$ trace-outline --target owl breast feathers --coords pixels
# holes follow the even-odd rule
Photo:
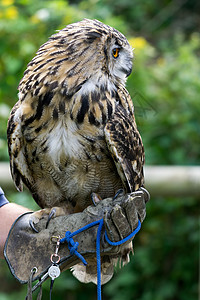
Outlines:
[[[50,37],[48,41],[40,47],[36,55],[29,64],[19,85],[19,100],[12,109],[8,124],[8,143],[12,176],[18,190],[22,191],[23,183],[27,186],[36,202],[43,208],[57,206],[67,208],[68,214],[81,211],[91,204],[91,192],[98,193],[102,198],[111,197],[121,188],[128,192],[136,191],[144,183],[143,175],[144,153],[142,141],[136,126],[132,101],[129,94],[125,88],[125,83],[132,70],[132,50],[125,36],[113,28],[96,20],[85,20],[72,24]]]

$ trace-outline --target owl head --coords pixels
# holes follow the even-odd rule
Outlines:
[[[81,21],[67,26],[52,36],[46,43],[41,46],[33,60],[29,64],[21,83],[25,83],[26,86],[30,91],[32,82],[36,81],[39,86],[42,81],[42,85],[50,86],[56,88],[60,87],[65,94],[71,94],[81,89],[84,91],[91,91],[97,86],[113,90],[120,84],[125,84],[127,78],[130,74],[132,70],[132,60],[133,56],[132,49],[125,36],[115,29],[96,20],[85,19]],[[28,78],[30,75],[31,79]]]

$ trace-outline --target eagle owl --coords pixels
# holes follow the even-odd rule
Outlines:
[[[143,183],[144,151],[142,141],[135,122],[133,103],[128,92],[125,87],[125,83],[132,70],[132,49],[125,36],[115,29],[96,20],[84,20],[67,26],[49,38],[47,42],[43,44],[29,64],[19,85],[19,100],[12,109],[8,124],[8,144],[12,177],[18,190],[22,191],[24,183],[30,191],[33,197],[40,207],[50,210],[54,207],[60,208],[67,213],[74,213],[83,211],[91,203],[91,194],[96,193],[102,198],[113,197],[119,189],[123,188],[127,192],[136,191]],[[75,271],[75,275],[80,279],[79,272]],[[86,277],[81,281],[87,281]]]

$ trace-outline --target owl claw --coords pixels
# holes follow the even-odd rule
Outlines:
[[[38,233],[39,231],[35,228],[34,223],[32,219],[30,219],[29,222],[30,227],[31,227],[34,232]]]
[[[97,206],[97,205],[102,199],[99,195],[93,192],[91,195],[91,199],[95,207]]]
[[[145,187],[140,187],[139,191],[140,190],[142,190],[142,191],[144,194],[145,203],[147,203],[150,199],[150,193],[148,192],[149,191],[144,188]]]
[[[117,199],[117,198],[120,194],[124,194],[124,190],[123,189],[119,189],[116,193],[113,198],[113,201]]]
[[[36,228],[35,225],[43,219],[47,219],[46,224],[45,228],[46,230],[49,224],[51,219],[57,216],[64,215],[65,213],[63,209],[59,207],[55,207],[51,208],[48,208],[42,209],[33,213],[30,218],[29,222],[30,226],[34,232],[38,233],[39,232]]]
[[[56,208],[53,208],[50,212],[48,216],[48,219],[46,225],[46,230],[48,226],[51,219],[56,216]]]

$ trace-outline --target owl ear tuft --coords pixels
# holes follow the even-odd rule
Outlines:
[[[102,37],[101,33],[100,33],[96,31],[89,31],[88,33],[87,31],[86,37],[86,41],[91,44],[92,43],[97,39],[100,39]]]

